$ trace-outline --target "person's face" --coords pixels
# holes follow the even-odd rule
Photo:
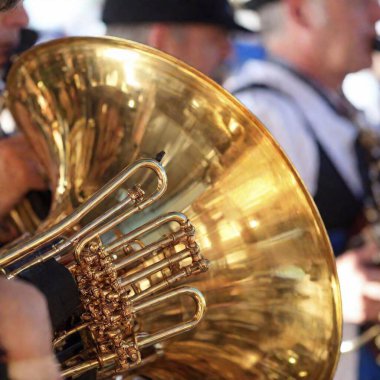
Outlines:
[[[231,50],[231,44],[226,30],[218,26],[202,24],[188,24],[174,28],[173,33],[176,33],[175,37],[168,53],[182,60],[210,77],[214,77],[219,68],[230,54]]]
[[[332,72],[338,72],[344,74],[357,71],[370,66],[375,35],[375,22],[380,19],[380,9],[378,0],[318,0],[325,9],[326,20],[315,33],[315,45],[326,64]]]
[[[22,2],[18,2],[16,6],[6,11],[0,13],[0,66],[4,65],[8,61],[9,57],[17,46],[19,42],[21,29],[27,27],[29,20],[27,14],[23,6]]]

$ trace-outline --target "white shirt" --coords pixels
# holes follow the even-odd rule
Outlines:
[[[348,99],[359,109],[363,110],[370,123],[376,128],[380,128],[380,82],[379,80],[371,69],[367,69],[356,73],[350,74],[346,77],[343,83],[343,90]]]
[[[296,168],[311,194],[316,195],[319,169],[318,149],[315,136],[353,193],[359,196],[362,192],[362,186],[359,172],[358,172],[354,145],[357,134],[357,127],[347,119],[337,114],[323,97],[307,83],[284,67],[268,61],[251,60],[244,65],[241,71],[227,81],[225,87],[231,92],[253,83],[260,83],[279,90],[275,91],[257,88],[253,91],[247,90],[236,95],[241,102],[262,121],[282,147]]]

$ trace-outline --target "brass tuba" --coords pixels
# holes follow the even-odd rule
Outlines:
[[[201,300],[195,314],[205,314],[193,329],[168,339],[153,342],[154,355],[146,356],[143,351],[140,364],[121,369],[127,379],[137,373],[152,379],[332,379],[338,358],[341,335],[341,311],[339,289],[333,256],[324,227],[312,200],[294,169],[263,125],[233,97],[206,77],[172,57],[142,45],[110,38],[69,38],[43,44],[27,52],[15,64],[8,78],[8,104],[18,124],[31,141],[51,180],[53,192],[53,203],[50,214],[33,239],[3,250],[0,255],[0,267],[10,277],[21,272],[14,266],[22,258],[24,263],[30,252],[51,240],[59,239],[49,254],[72,270],[84,247],[92,252],[87,235],[96,240],[96,247],[113,254],[109,257],[114,269],[139,254],[138,267],[146,276],[136,275],[136,268],[127,266],[117,275],[129,279],[130,290],[138,300],[132,302],[137,316],[134,331],[135,344],[145,341],[147,332],[165,330],[191,318],[192,306],[189,299],[173,300],[158,293],[161,302],[149,302],[152,293],[142,300],[138,297],[142,289],[149,289],[171,280],[176,268],[183,268],[171,258],[179,253],[178,248],[156,246],[144,259],[141,253],[153,245],[152,239],[170,240],[184,232],[160,221],[168,215],[178,221],[183,216],[172,211],[183,211],[187,216],[181,226],[189,220],[196,230],[196,239],[203,257],[189,264],[191,268],[208,258],[208,272],[196,267],[197,276],[180,279],[188,285],[177,293],[193,288],[192,298],[205,298],[206,310]],[[140,188],[152,195],[165,176],[163,169],[168,178],[166,191],[146,207],[139,202],[122,223],[107,230],[96,223],[107,208],[118,208],[119,202],[139,198]],[[112,353],[102,357],[97,346],[98,356],[90,362],[99,368],[99,378],[111,378],[115,370]],[[130,166],[124,179],[105,185],[116,190],[105,197],[99,189],[137,159],[139,164],[148,163],[148,169],[137,173]],[[140,233],[151,221],[156,228],[159,223],[160,234],[154,228],[145,242],[140,239]],[[167,259],[167,265],[152,274],[148,269]],[[160,163],[150,161],[160,152],[165,153]],[[97,206],[84,213],[82,208],[89,202]],[[59,346],[62,338],[58,335],[55,343]],[[70,371],[69,365],[64,362],[64,371]],[[137,312],[144,308],[143,319]],[[153,172],[160,173],[158,182]]]

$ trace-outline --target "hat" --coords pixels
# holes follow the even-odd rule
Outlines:
[[[224,27],[230,30],[234,30],[249,31],[235,22],[233,9],[227,0],[106,0],[103,9],[102,20],[107,24],[166,22],[184,23],[188,22],[213,24]]]

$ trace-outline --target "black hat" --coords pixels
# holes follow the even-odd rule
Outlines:
[[[275,2],[279,0],[248,0],[244,5],[245,8],[250,9],[256,11],[263,7],[265,5]]]
[[[102,19],[106,24],[115,24],[148,22],[174,22],[176,23],[189,22],[213,24],[221,26],[231,30],[247,30],[235,22],[233,9],[227,0],[106,0],[103,10]]]

